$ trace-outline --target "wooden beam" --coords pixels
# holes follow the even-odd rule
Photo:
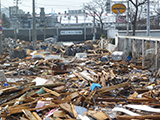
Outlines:
[[[160,119],[160,115],[149,115],[135,116],[130,116],[125,115],[121,116],[117,116],[117,119],[120,120],[129,120],[136,119],[143,120],[147,119],[158,120]]]
[[[42,120],[42,118],[35,112],[33,112],[33,114],[37,120]]]
[[[23,112],[29,120],[37,120],[35,116],[28,110],[23,109],[22,112],[23,110]]]
[[[43,87],[44,91],[45,91],[58,97],[60,96],[60,94],[47,88]]]
[[[117,89],[122,88],[128,85],[130,85],[130,83],[128,82],[124,82],[126,83],[122,83],[114,86],[106,87],[102,88],[97,91],[99,95],[100,94],[106,92],[107,92]]]

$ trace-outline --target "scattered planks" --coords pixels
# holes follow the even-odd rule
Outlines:
[[[101,89],[97,90],[98,95],[99,94],[103,94],[102,93],[111,91],[117,89],[122,88],[128,85],[130,85],[130,82],[126,82],[124,83],[123,83],[116,85],[108,87],[104,87]]]
[[[120,116],[117,116],[117,120],[130,120],[134,119],[143,120],[148,119],[155,120],[159,120],[160,116],[160,115],[149,115],[135,116],[131,116],[124,115]]]

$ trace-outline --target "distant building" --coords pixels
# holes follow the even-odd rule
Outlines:
[[[86,12],[83,10],[68,10],[68,14],[84,14]]]
[[[16,16],[16,10],[17,8],[17,12],[18,16],[20,14],[25,14],[25,12],[21,9],[18,8],[20,7],[13,6],[11,7],[9,7],[9,17],[11,18],[15,18]]]
[[[18,8],[20,7],[14,6],[10,7],[9,8],[9,16],[11,24],[11,27],[14,28],[15,28],[16,23],[17,21],[16,14],[16,8],[17,10],[17,17],[19,18],[20,16],[21,15],[26,13],[22,10]],[[18,18],[18,22],[17,25],[18,23],[18,28],[20,24],[19,21],[19,20]]]

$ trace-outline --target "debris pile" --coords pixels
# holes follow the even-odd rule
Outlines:
[[[1,78],[0,89],[0,118],[3,120],[71,120],[79,119],[86,120],[116,120],[147,119],[158,120],[160,117],[160,106],[159,102],[160,96],[160,79],[159,81],[160,70],[155,74],[152,73],[146,68],[132,64],[130,60],[123,52],[116,54],[101,48],[97,43],[88,41],[80,44],[75,44],[68,47],[55,45],[56,46],[47,46],[52,48],[48,50],[26,50],[26,57],[18,56],[13,56],[6,52],[3,56],[0,56],[0,67],[1,69],[0,74]],[[17,51],[23,50],[21,46],[12,51],[16,55]]]

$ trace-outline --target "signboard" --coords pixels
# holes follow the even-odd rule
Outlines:
[[[116,20],[116,23],[126,23],[126,19],[125,16],[118,16]]]
[[[0,23],[0,34],[2,34],[3,27],[2,27]]]
[[[62,30],[61,32],[60,30],[60,35],[82,35],[83,33],[83,31],[81,30]]]
[[[117,3],[119,4],[114,4],[111,9],[112,9],[112,11],[116,14],[121,14],[125,12],[126,10],[126,6],[123,4]]]
[[[2,25],[1,27],[0,25],[0,31],[4,30],[3,29]]]
[[[0,25],[1,23],[2,25],[3,21],[0,17]]]

